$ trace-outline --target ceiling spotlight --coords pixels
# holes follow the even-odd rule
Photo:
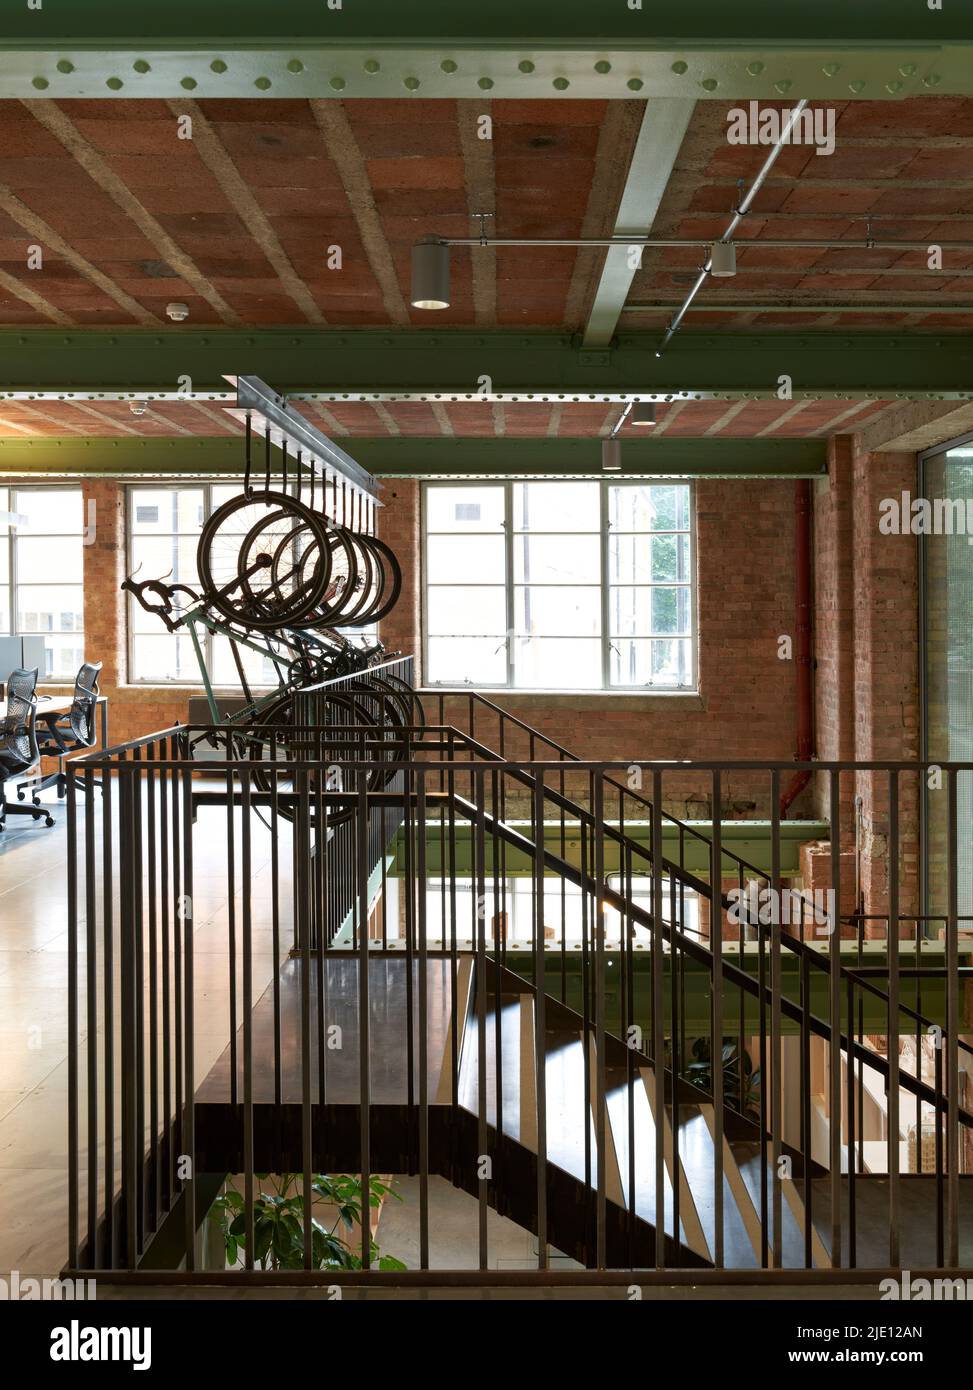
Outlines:
[[[736,273],[736,251],[735,244],[731,240],[713,243],[710,269],[713,276],[719,278],[733,277]]]
[[[128,405],[133,416],[143,416],[147,410],[146,402],[141,400],[131,400]]]
[[[630,422],[633,427],[650,427],[656,425],[656,406],[654,402],[636,402],[633,406],[630,416]]]
[[[171,302],[166,305],[166,314],[169,319],[175,322],[181,322],[187,319],[189,315],[189,308],[185,303],[177,302]]]
[[[438,310],[448,308],[450,304],[450,249],[436,235],[429,235],[412,247],[412,286],[411,305],[417,309]]]
[[[610,437],[603,440],[602,445],[602,467],[604,471],[621,471],[621,441],[616,437]]]

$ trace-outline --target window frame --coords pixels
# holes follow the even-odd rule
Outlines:
[[[45,587],[62,587],[80,588],[81,629],[41,631],[30,633],[19,631],[19,624],[13,621],[20,616],[19,591],[22,586],[18,578],[17,548],[18,528],[11,523],[7,523],[6,543],[8,556],[8,626],[10,635],[36,637],[79,636],[84,654],[86,629],[85,622],[84,541],[85,532],[84,493],[80,483],[62,482],[51,484],[22,483],[16,479],[5,479],[2,484],[8,499],[7,511],[15,515],[14,495],[24,493],[50,495],[54,493],[77,493],[81,496],[82,514],[81,529],[76,537],[82,544],[82,577],[80,582],[63,585],[49,584]],[[63,674],[39,674],[38,684],[61,685],[73,683],[77,670]],[[74,537],[69,533],[30,532],[30,539],[55,541]],[[44,587],[45,583],[28,583],[23,584],[24,589]]]
[[[134,513],[136,491],[141,489],[178,491],[203,490],[203,518],[200,531],[213,510],[213,487],[232,486],[238,481],[242,491],[242,478],[220,476],[212,478],[201,478],[177,482],[170,479],[142,479],[127,483],[125,489],[125,552],[126,574],[131,574],[133,569]],[[202,674],[197,671],[193,679],[155,676],[136,676],[134,642],[136,634],[132,619],[133,605],[138,602],[134,594],[128,594],[126,613],[126,684],[133,686],[150,687],[165,684],[180,689],[194,690],[204,688]],[[214,634],[207,629],[197,630],[204,654],[207,671],[212,672],[215,668]],[[164,532],[161,537],[178,539],[192,533]],[[218,692],[232,691],[234,687],[214,683],[213,689]],[[255,689],[272,689],[271,685],[265,686],[252,683]],[[143,576],[150,579],[159,576]]]
[[[656,695],[667,698],[699,695],[697,570],[695,486],[690,478],[645,477],[553,478],[466,478],[423,480],[421,498],[421,641],[423,684],[431,688],[458,691],[477,689],[559,695]],[[594,482],[599,485],[599,530],[577,534],[598,535],[600,571],[598,584],[583,587],[600,587],[601,645],[601,685],[585,687],[532,687],[516,685],[511,633],[515,632],[514,536],[513,486],[522,483]],[[689,641],[692,664],[692,684],[685,686],[611,684],[610,592],[613,586],[609,574],[609,491],[610,487],[679,486],[688,490],[688,530],[635,533],[648,537],[658,534],[688,535],[688,584],[689,596],[689,631],[678,640]],[[429,509],[425,500],[430,489],[466,487],[496,487],[503,490],[504,500],[502,530],[505,548],[504,580],[506,627],[506,683],[438,681],[429,679],[429,592],[430,586],[428,574]],[[475,588],[477,581],[461,581]],[[462,533],[432,532],[433,535]],[[550,532],[560,536],[572,533]],[[644,587],[668,587],[649,584]]]

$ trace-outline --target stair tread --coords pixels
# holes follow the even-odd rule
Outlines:
[[[803,1231],[785,1194],[781,1194],[781,1255],[784,1268],[805,1268],[805,1243]],[[761,1174],[760,1148],[758,1144],[735,1142],[732,1147],[737,1164],[759,1217],[760,1212]],[[768,1167],[766,1179],[768,1235],[768,1247],[771,1254],[773,1245],[773,1176],[768,1152]]]

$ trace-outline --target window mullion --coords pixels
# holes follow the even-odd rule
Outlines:
[[[610,689],[610,614],[608,515],[608,481],[602,478],[600,490],[600,556],[601,578],[601,623],[602,689]]]
[[[505,579],[506,595],[506,626],[507,684],[508,688],[514,688],[516,680],[514,652],[515,648],[514,556],[513,551],[513,481],[507,480],[504,484]]]

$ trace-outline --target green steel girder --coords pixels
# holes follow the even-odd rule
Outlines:
[[[345,442],[356,460],[378,478],[410,477],[601,476],[600,439],[423,438],[386,437],[377,439],[357,438]],[[242,444],[238,438],[6,438],[0,438],[0,476],[99,476],[188,477],[239,474],[243,466]],[[685,438],[663,439],[656,441],[638,438],[626,439],[620,476],[805,478],[827,474],[825,440]]]
[[[957,94],[973,91],[973,21],[963,0],[945,0],[940,11],[919,0],[819,0],[814,5],[774,0],[700,0],[665,6],[646,0],[636,10],[622,0],[493,0],[488,4],[460,4],[458,0],[279,0],[275,6],[256,0],[166,0],[166,4],[119,12],[118,0],[81,0],[32,8],[18,0],[4,0],[0,97],[173,96],[192,91],[199,96],[403,96],[588,97],[673,96],[778,98],[789,96],[885,99],[930,91]]]
[[[226,373],[259,375],[293,400],[372,400],[613,402],[631,399],[770,399],[785,391],[781,377],[791,379],[793,399],[973,399],[973,335],[834,333],[746,335],[681,332],[658,358],[658,335],[644,332],[622,333],[610,347],[584,350],[569,334],[512,331],[292,329],[61,330],[53,329],[0,330],[0,398],[194,398],[230,400]]]

